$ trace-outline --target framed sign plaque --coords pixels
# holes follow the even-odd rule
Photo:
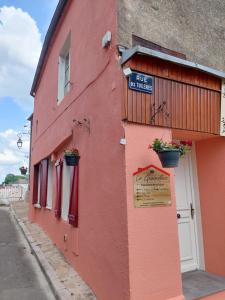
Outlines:
[[[142,169],[138,169],[138,171],[133,174],[134,201],[134,206],[137,208],[144,208],[156,206],[167,206],[171,205],[171,201],[170,178],[170,174],[152,165]]]
[[[129,89],[134,90],[138,92],[146,93],[148,94],[152,94],[153,90],[153,77],[149,75],[146,75],[146,74],[133,71],[132,70],[132,74],[129,77],[129,81],[128,83]]]

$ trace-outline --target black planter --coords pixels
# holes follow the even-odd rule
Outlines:
[[[21,173],[21,175],[26,175],[27,171],[27,169],[20,169]]]
[[[65,155],[66,164],[69,166],[77,166],[80,158],[80,156],[74,155]]]
[[[163,168],[173,168],[178,166],[178,164],[180,156],[180,150],[179,150],[173,149],[175,150],[165,150],[158,152],[157,153],[161,162]]]

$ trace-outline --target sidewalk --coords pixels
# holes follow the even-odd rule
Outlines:
[[[24,201],[18,202],[11,202],[11,210],[12,214],[15,218],[29,243],[33,253],[36,257],[41,267],[55,294],[57,300],[97,300],[93,293],[90,289],[80,277],[76,271],[69,265],[61,253],[44,232],[38,225],[34,223],[30,223],[28,219],[28,203]]]

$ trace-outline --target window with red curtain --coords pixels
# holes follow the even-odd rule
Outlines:
[[[63,162],[60,160],[58,160],[55,165],[56,169],[56,190],[55,207],[55,215],[58,219],[59,218],[61,217],[61,213],[62,197],[62,178]]]
[[[46,207],[47,199],[47,195],[48,177],[48,159],[45,159],[41,161],[40,166],[41,166],[40,171],[40,205],[42,207]]]
[[[38,185],[39,169],[39,165],[35,165],[33,171],[34,172],[33,175],[33,197],[32,202],[33,204],[37,204],[38,202]]]
[[[73,166],[75,167],[71,167],[71,175],[70,180],[71,189],[70,196],[69,215],[68,213],[69,224],[73,225],[74,227],[78,227],[78,199],[79,193],[78,189],[79,185],[79,166]]]

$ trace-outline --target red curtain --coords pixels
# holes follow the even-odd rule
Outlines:
[[[40,203],[41,207],[46,207],[47,201],[47,194],[48,176],[48,159],[43,159],[45,160],[42,160],[40,165],[41,167],[39,171],[40,171]]]
[[[33,204],[37,204],[38,202],[38,179],[39,169],[39,165],[35,165],[34,168],[33,173],[34,171],[33,176],[33,195],[32,202]]]
[[[62,217],[61,216],[61,211],[62,193],[62,176],[63,162],[60,160],[59,162],[58,160],[55,166],[56,166],[56,191],[55,208],[55,216],[58,218]]]
[[[75,167],[71,167],[70,185],[71,189],[70,196],[69,215],[68,214],[69,224],[70,224],[76,227],[78,227],[78,195],[79,177],[79,166],[73,166]]]

